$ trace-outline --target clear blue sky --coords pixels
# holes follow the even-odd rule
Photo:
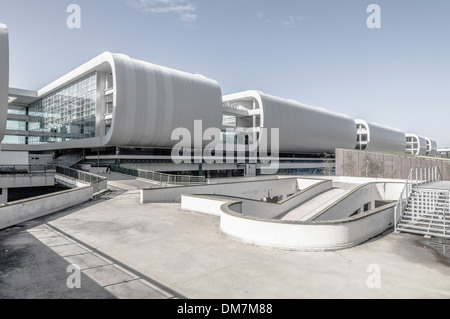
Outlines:
[[[253,89],[374,122],[435,138],[441,148],[450,144],[450,0],[415,1],[411,0],[134,0],[0,0],[0,23],[8,24],[10,35],[11,69],[10,86],[29,89],[38,89],[104,51],[119,52],[138,59],[192,73],[198,73],[218,81],[224,94]],[[382,29],[369,29],[365,23],[369,15],[365,10],[373,2],[381,7]],[[68,29],[66,7],[73,2],[81,6],[81,29]]]

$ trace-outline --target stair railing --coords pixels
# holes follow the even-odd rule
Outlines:
[[[412,192],[414,187],[428,183],[442,180],[442,175],[441,175],[439,167],[417,167],[411,169],[407,180],[404,188],[400,195],[400,197],[394,212],[394,227],[396,232],[398,232],[398,226],[403,217],[408,203],[411,197]]]

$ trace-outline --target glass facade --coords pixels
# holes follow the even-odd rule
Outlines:
[[[96,117],[97,72],[94,72],[81,79],[72,83],[61,89],[41,99],[30,105],[29,112],[29,133],[28,144],[42,144],[62,142],[77,139],[83,139],[95,137]]]
[[[26,114],[26,108],[24,107],[16,107],[13,109],[8,109],[8,110],[7,114],[10,115],[21,115],[25,116]]]
[[[7,120],[7,125],[6,130],[17,131],[26,131],[26,121],[12,120]]]
[[[11,104],[8,110],[8,115],[15,116],[24,116],[24,119],[8,119],[7,124],[7,131],[4,139],[1,143],[8,144],[28,144],[32,145],[62,142],[79,139],[83,139],[95,137],[96,125],[97,71],[90,74],[42,98],[28,106],[23,106]]]
[[[26,140],[26,137],[24,136],[6,135],[5,136],[2,142],[4,144],[25,144]]]

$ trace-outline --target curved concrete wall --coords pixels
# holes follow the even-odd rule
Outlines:
[[[393,226],[395,204],[387,205],[379,209],[371,211],[359,216],[339,221],[329,222],[287,222],[263,220],[246,216],[236,213],[230,209],[231,205],[236,206],[237,203],[227,203],[222,205],[222,209],[220,225],[222,232],[231,237],[238,240],[249,244],[273,247],[282,249],[306,251],[330,251],[348,248],[356,246],[374,237]],[[233,210],[237,210],[234,206]]]
[[[216,215],[220,215],[220,209],[221,203],[239,200],[241,204],[241,211],[245,212],[246,215],[264,219],[279,219],[287,213],[319,195],[327,191],[331,190],[333,186],[332,181],[326,180],[318,181],[314,184],[307,187],[286,199],[277,203],[265,202],[258,200],[240,197],[243,195],[231,196],[217,195],[212,197],[208,195],[199,196],[182,194],[181,197],[181,202],[182,210],[211,214]]]
[[[182,195],[182,209],[213,215],[220,216],[220,228],[227,235],[240,241],[250,244],[274,247],[283,249],[309,251],[337,250],[355,246],[370,239],[393,226],[396,202],[352,217],[349,217],[355,210],[369,201],[398,199],[404,187],[403,183],[372,182],[364,185],[354,190],[344,198],[336,202],[308,221],[291,221],[275,219],[277,214],[286,209],[283,205],[290,206],[290,210],[301,204],[303,195],[310,199],[309,193],[317,195],[322,192],[327,185],[322,183],[312,186],[297,196],[286,200],[281,204],[266,203],[253,201],[246,199],[226,198],[222,196],[194,195]]]
[[[6,25],[0,23],[0,144],[3,139],[5,134],[7,117],[8,103],[9,74],[9,49],[8,30]]]
[[[355,120],[356,124],[363,124],[368,130],[368,142],[366,150],[369,151],[391,152],[394,153],[405,153],[406,149],[406,134],[398,130],[394,129],[375,123],[370,123],[363,120]]]
[[[257,101],[261,110],[261,127],[269,129],[276,128],[280,129],[280,143],[279,148],[281,152],[293,151],[300,152],[321,152],[334,153],[336,148],[347,148],[354,149],[356,144],[356,128],[353,119],[345,115],[333,113],[324,109],[308,106],[297,102],[268,95],[258,91],[247,91],[223,97],[225,101],[253,98]]]

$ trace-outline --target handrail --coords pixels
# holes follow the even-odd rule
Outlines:
[[[107,178],[101,176],[86,172],[66,167],[60,166],[56,166],[56,173],[70,177],[87,183],[94,187],[94,195],[107,189]]]
[[[155,182],[159,183],[160,186],[167,185],[198,185],[209,184],[209,180],[202,176],[175,175],[168,174],[138,169],[121,167],[119,166],[112,166],[111,171],[122,174],[134,176],[140,178],[151,180]]]
[[[433,182],[442,180],[442,176],[439,167],[435,166],[436,167],[415,167],[411,169],[407,180],[406,181],[405,186],[402,192],[394,213],[395,230],[397,233],[399,222],[403,218],[406,206],[405,207],[404,203],[408,203],[412,193],[413,187]]]

